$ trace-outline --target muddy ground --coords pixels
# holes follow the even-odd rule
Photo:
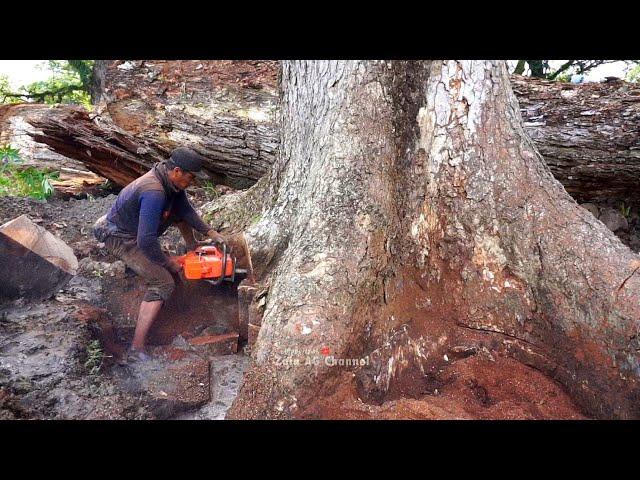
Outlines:
[[[125,364],[122,359],[133,333],[136,320],[111,307],[114,298],[136,298],[131,291],[139,287],[134,274],[109,254],[94,238],[91,231],[92,223],[110,208],[117,196],[110,195],[93,199],[53,199],[46,202],[24,198],[0,197],[0,224],[24,214],[71,246],[80,263],[80,271],[60,292],[45,301],[26,303],[20,300],[0,305],[0,419],[136,419],[181,418],[216,419],[223,418],[235,395],[249,358],[242,349],[235,355],[196,355],[185,341],[207,327],[213,333],[227,332],[234,327],[217,316],[215,324],[208,321],[211,317],[195,319],[191,325],[172,325],[170,321],[157,325],[155,339],[152,343],[153,360],[145,364]],[[234,286],[226,286],[215,294],[217,311],[237,311]],[[169,253],[175,253],[182,241],[176,229],[171,229],[161,241]],[[196,190],[191,197],[197,207],[205,199],[205,194]]]

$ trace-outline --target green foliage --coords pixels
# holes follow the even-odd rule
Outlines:
[[[99,186],[100,189],[105,191],[110,190],[114,188],[114,184],[108,179],[104,179],[106,180],[100,185]]]
[[[7,95],[11,90],[11,89],[7,75],[0,75],[0,104],[6,104],[19,103],[21,99],[17,98],[8,96]]]
[[[613,63],[619,60],[568,60],[564,63],[555,67],[550,66],[550,60],[518,60],[513,72],[516,74],[524,74],[526,69],[524,65],[528,66],[528,74],[533,77],[543,78],[549,80],[568,82],[573,74],[585,74],[594,69],[602,65]],[[631,71],[636,70],[636,78],[640,72],[637,70],[638,60],[623,60],[627,65],[634,64],[637,66]]]
[[[105,271],[99,268],[95,268],[92,273],[94,277],[99,278],[103,278],[105,273]]]
[[[628,71],[626,76],[626,80],[630,82],[634,82],[635,83],[640,82],[640,64],[637,64],[637,65]]]
[[[8,145],[0,147],[0,196],[27,196],[41,200],[49,198],[53,194],[54,190],[50,182],[51,179],[58,178],[60,172],[52,172],[40,170],[33,167],[21,168],[19,164],[23,161],[20,156],[19,150]]]
[[[554,80],[560,82],[564,82],[566,83],[571,81],[571,76],[573,76],[569,73],[563,73],[557,75]]]
[[[209,180],[208,180],[203,183],[203,188],[206,194],[209,199],[215,199],[219,197],[220,196],[220,192],[215,188],[215,184]]]
[[[102,367],[104,359],[111,357],[103,353],[102,347],[99,340],[92,340],[88,345],[86,350],[87,358],[84,365],[89,371],[89,375],[97,375],[100,371]]]
[[[3,168],[10,163],[20,162],[22,160],[20,156],[19,149],[13,147],[9,144],[0,147],[0,161],[2,164],[2,168]]]
[[[67,60],[69,68],[76,72],[79,77],[82,84],[86,92],[89,92],[91,86],[93,74],[94,60]]]
[[[34,82],[19,89],[15,92],[11,91],[7,82],[0,81],[0,103],[14,103],[24,101],[33,101],[39,103],[56,104],[54,103],[76,104],[83,105],[87,108],[91,108],[90,90],[94,60],[50,60],[47,65],[52,72],[51,76],[48,80]]]
[[[629,206],[625,207],[624,201],[620,207],[620,212],[624,217],[629,218],[630,214],[631,206]]]

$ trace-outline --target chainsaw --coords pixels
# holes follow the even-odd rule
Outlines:
[[[224,281],[234,282],[236,275],[246,274],[246,270],[237,268],[236,261],[236,257],[227,253],[227,247],[225,243],[221,243],[221,249],[214,245],[207,245],[199,246],[194,250],[180,256],[174,256],[175,260],[183,266],[184,277],[189,280],[203,280],[215,285],[219,285]]]

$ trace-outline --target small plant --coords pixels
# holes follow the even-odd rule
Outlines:
[[[108,191],[112,189],[114,186],[112,182],[108,179],[104,179],[106,180],[101,184],[100,184],[98,188],[104,191]]]
[[[102,278],[104,276],[105,272],[105,271],[99,268],[97,268],[92,271],[93,275],[98,278]]]
[[[50,197],[54,192],[54,189],[50,182],[50,178],[45,176],[42,180],[41,184],[43,195],[46,198]]]
[[[2,164],[3,168],[10,163],[16,163],[21,161],[20,151],[18,148],[14,148],[9,144],[0,147],[0,161]]]
[[[220,192],[215,188],[215,184],[208,180],[203,184],[203,188],[208,198],[215,199],[220,196]]]
[[[0,196],[27,196],[41,200],[47,199],[54,193],[54,189],[51,183],[52,179],[58,178],[60,172],[53,172],[41,170],[31,167],[25,168],[18,165],[22,160],[19,149],[13,147],[8,144],[0,147]]]
[[[625,207],[624,202],[622,202],[620,208],[620,212],[624,217],[629,218],[630,214],[631,206],[629,206]]]
[[[92,340],[88,345],[86,351],[87,355],[87,359],[84,365],[89,371],[89,375],[97,375],[102,367],[105,358],[110,358],[110,356],[104,354],[101,344],[98,340]]]

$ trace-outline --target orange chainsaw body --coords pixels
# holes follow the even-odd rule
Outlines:
[[[226,254],[226,265],[224,275],[222,271],[223,265],[223,253],[215,246],[200,246],[193,251],[181,256],[175,257],[178,262],[183,265],[184,277],[191,280],[208,279],[218,279],[221,277],[233,277],[235,268],[234,259],[230,254]]]

